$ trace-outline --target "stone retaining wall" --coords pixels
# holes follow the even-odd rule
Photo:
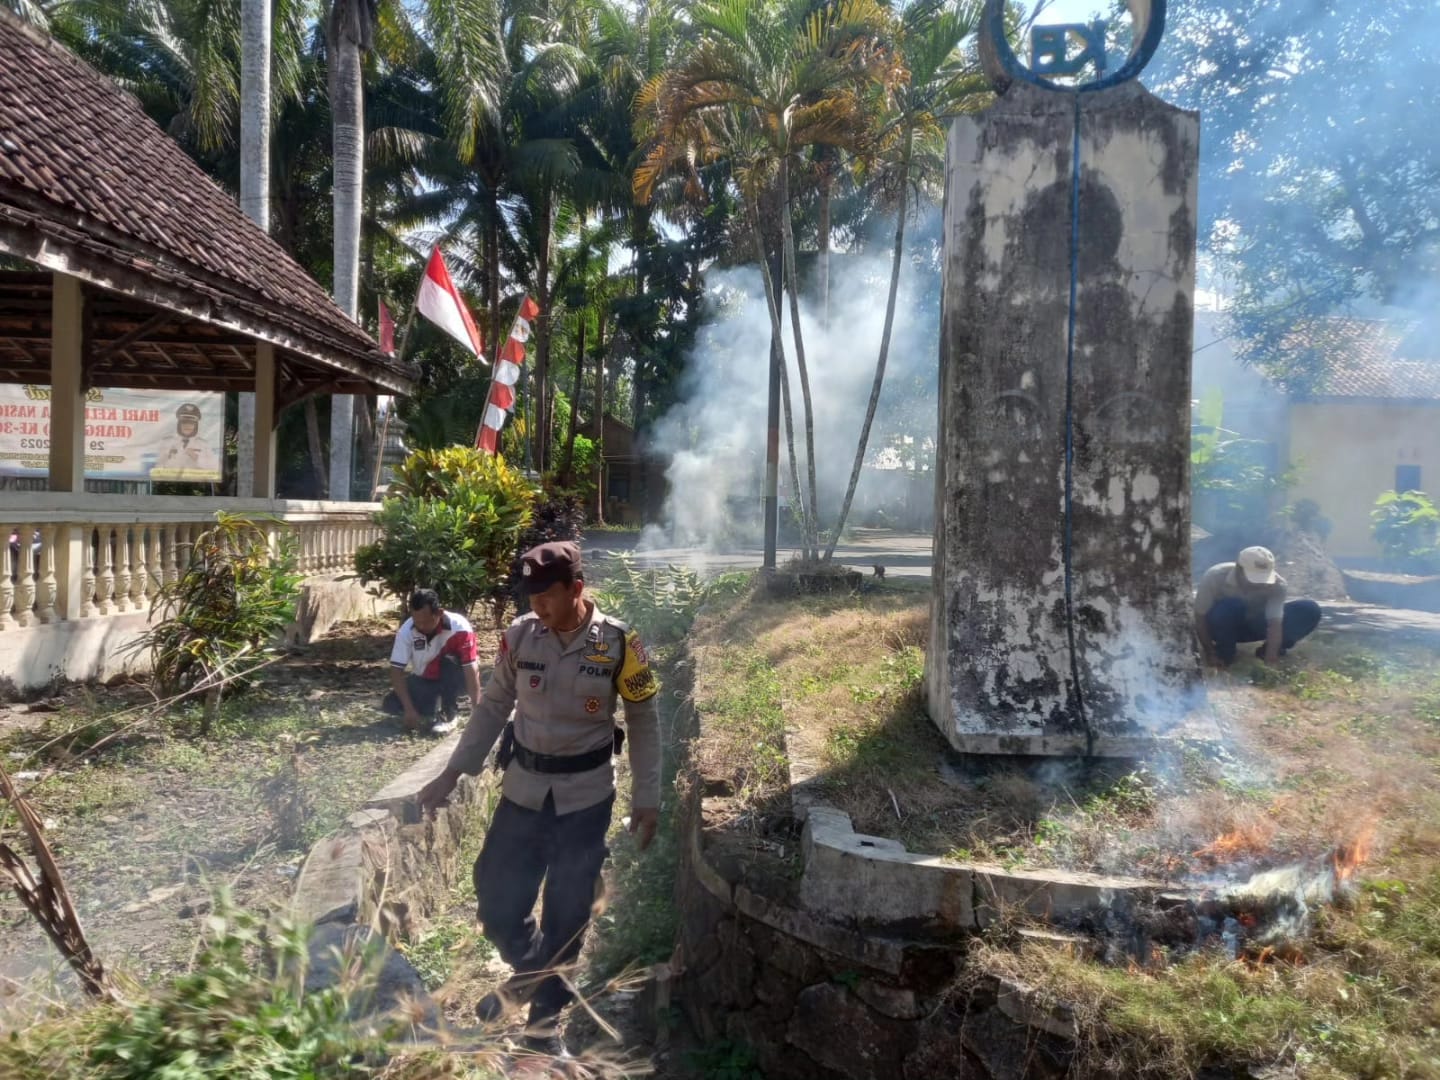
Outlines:
[[[965,943],[860,931],[803,910],[792,893],[793,883],[763,883],[709,849],[703,821],[704,784],[692,776],[681,799],[682,846],[676,896],[681,918],[679,999],[689,1021],[703,1041],[726,1040],[752,1048],[763,1071],[774,1080],[869,1080],[873,1078],[1010,1080],[1066,1077],[1075,1054],[1073,1017],[1062,1007],[1045,1007],[1026,988],[989,978],[956,989]]]

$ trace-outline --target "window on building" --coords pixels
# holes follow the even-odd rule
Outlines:
[[[1421,486],[1421,467],[1417,465],[1397,465],[1395,472],[1395,491],[1400,493],[1423,490]]]
[[[611,466],[609,473],[609,483],[607,487],[607,493],[610,498],[620,501],[628,502],[631,498],[630,472],[628,467],[619,467]]]

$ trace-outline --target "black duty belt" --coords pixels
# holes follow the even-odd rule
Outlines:
[[[540,774],[566,774],[586,772],[600,767],[610,760],[614,751],[613,743],[579,755],[550,755],[537,753],[521,745],[518,740],[513,743],[514,761],[527,771]]]

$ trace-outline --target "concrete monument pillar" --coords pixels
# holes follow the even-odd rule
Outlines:
[[[927,692],[930,715],[956,749],[980,753],[1126,755],[1148,748],[1199,703],[1201,684],[1190,610],[1189,420],[1199,115],[1168,106],[1133,80],[1159,42],[1164,0],[1131,0],[1135,49],[1119,69],[1107,75],[1100,52],[1097,81],[1066,86],[1044,76],[1080,66],[1066,54],[1077,43],[1093,64],[1099,27],[1036,28],[1030,69],[1021,67],[1003,37],[1004,4],[988,0],[981,58],[999,95],[990,109],[955,120],[948,138],[934,587]]]

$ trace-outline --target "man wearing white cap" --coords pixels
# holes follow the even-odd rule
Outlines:
[[[1195,627],[1206,665],[1227,667],[1236,657],[1238,643],[1264,641],[1256,656],[1271,664],[1316,628],[1322,615],[1319,604],[1309,599],[1286,600],[1287,582],[1275,571],[1275,555],[1265,547],[1254,546],[1243,549],[1235,561],[1218,564],[1205,571],[1195,596]]]

